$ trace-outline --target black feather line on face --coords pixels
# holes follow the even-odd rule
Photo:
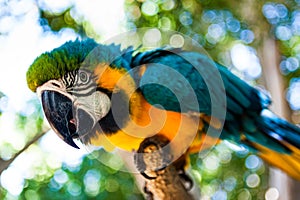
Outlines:
[[[101,119],[91,132],[82,137],[81,140],[84,144],[90,143],[91,139],[93,138],[97,138],[97,134],[104,134],[109,135],[114,134],[123,128],[126,124],[130,118],[127,104],[128,104],[129,99],[125,92],[121,91],[120,91],[116,93],[111,93],[111,92],[107,90],[102,88],[98,88],[97,90],[105,93],[109,96],[110,100],[113,94],[114,99],[113,97],[112,107],[106,116]]]

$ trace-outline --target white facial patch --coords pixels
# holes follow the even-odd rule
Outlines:
[[[111,107],[111,102],[109,98],[106,94],[99,91],[96,91],[91,94],[92,95],[81,97],[79,97],[75,98],[74,105],[77,108],[81,108],[87,112],[92,116],[93,116],[95,123],[105,116],[106,116],[109,111]]]
[[[65,96],[69,98],[72,102],[75,109],[79,109],[80,108],[86,111],[92,117],[94,121],[94,125],[102,118],[107,115],[111,107],[111,102],[108,96],[104,93],[99,91],[95,91],[87,96],[79,96],[73,95],[67,92],[67,90],[61,79],[57,80],[50,80],[37,88],[37,93],[39,97],[41,97],[41,93],[46,90],[50,91],[54,91],[64,95]]]

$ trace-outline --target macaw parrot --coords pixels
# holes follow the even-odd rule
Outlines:
[[[169,140],[174,157],[196,153],[223,140],[227,140],[247,147],[269,163],[281,169],[294,178],[300,180],[300,129],[275,115],[268,108],[271,102],[270,98],[262,91],[251,86],[233,74],[225,67],[211,60],[207,55],[197,52],[168,47],[142,51],[131,47],[121,50],[120,45],[111,44],[107,45],[99,44],[92,39],[77,40],[66,43],[50,52],[46,52],[35,59],[26,74],[28,87],[39,95],[45,116],[55,133],[64,141],[73,147],[78,148],[73,139],[79,139],[83,144],[101,146],[108,150],[117,147],[131,152],[137,150],[144,139],[160,134]]]

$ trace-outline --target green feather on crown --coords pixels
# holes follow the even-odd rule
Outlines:
[[[113,67],[124,67],[128,69],[130,68],[130,60],[128,55],[131,55],[132,49],[131,47],[123,51],[120,50],[120,45],[101,45],[97,43],[92,39],[87,39],[82,41],[76,40],[67,42],[61,46],[52,50],[53,51],[44,53],[35,59],[35,60],[29,68],[26,75],[28,87],[34,92],[35,92],[37,88],[46,82],[52,79],[59,79],[67,72],[75,70],[81,67],[92,69],[99,63],[104,62],[109,64]]]
[[[80,40],[66,42],[65,44],[59,47],[54,49],[50,52],[44,53],[35,59],[35,60],[29,68],[26,75],[28,87],[34,92],[36,91],[36,88],[49,80],[53,79],[57,79],[63,76],[64,73],[74,70],[79,68],[81,63],[82,63],[89,52],[97,46],[97,43],[93,40],[89,39],[81,42]]]

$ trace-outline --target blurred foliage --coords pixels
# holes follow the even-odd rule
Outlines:
[[[27,106],[25,110],[21,110],[20,112],[16,113],[17,114],[15,122],[17,128],[23,131],[25,131],[26,135],[33,136],[42,131],[43,129],[43,122],[44,116],[39,100],[36,98],[29,100],[26,104]]]
[[[157,27],[163,29],[169,29],[178,31],[192,38],[205,48],[215,60],[222,61],[222,54],[227,53],[233,43],[239,40],[245,44],[253,43],[254,37],[253,28],[254,24],[249,24],[244,17],[245,14],[240,12],[245,1],[212,1],[204,0],[200,1],[194,0],[186,0],[182,1],[176,0],[152,1],[140,1],[126,0],[128,24],[127,25],[130,29],[144,27]],[[262,16],[261,12],[258,12],[260,17]],[[255,12],[252,9],[251,12]],[[230,64],[226,62],[225,64]]]
[[[206,0],[126,0],[125,5],[127,21],[126,25],[128,29],[132,29],[144,27],[149,27],[174,30],[189,36],[203,46],[213,58],[229,67],[234,67],[229,54],[233,45],[240,43],[246,46],[258,48],[264,37],[271,37],[278,40],[279,49],[282,54],[281,71],[291,83],[289,91],[296,90],[300,95],[300,70],[299,66],[300,52],[300,15],[299,0],[284,1],[280,0],[267,1],[247,0],[220,0],[216,1]],[[98,161],[97,156],[102,156],[109,160],[115,159],[113,155],[101,150],[83,158],[82,163],[76,166],[49,164],[45,158],[39,164],[39,168],[34,169],[34,175],[24,181],[24,187],[19,197],[15,197],[0,186],[0,199],[98,199],[141,199],[142,197],[135,185],[131,174],[116,170],[102,164]],[[244,149],[235,150],[222,143],[214,149],[203,159],[199,159],[198,155],[191,155],[192,173],[204,196],[213,199],[264,199],[268,186],[268,167],[261,159]],[[44,30],[58,32],[66,27],[72,29],[83,37],[87,36],[96,38],[100,37],[93,29],[90,23],[77,16],[71,6],[60,12],[53,12],[49,10],[40,8],[40,23]],[[23,143],[28,141],[44,129],[42,113],[38,100],[30,101],[26,110],[16,114],[16,125]],[[0,142],[1,158],[8,159],[20,149],[18,141]],[[289,92],[288,97],[292,109],[300,111],[300,104],[295,93]],[[0,92],[0,115],[5,107],[6,97]],[[41,152],[35,144],[29,151]],[[291,103],[293,99],[297,103]]]
[[[61,29],[68,28],[74,29],[74,31],[78,33],[82,36],[85,36],[86,34],[85,30],[82,23],[76,22],[73,18],[70,13],[70,7],[62,12],[58,13],[45,10],[40,10],[40,24],[44,29],[44,31],[52,31],[57,32],[61,30]]]
[[[86,20],[84,16],[81,15],[83,14],[78,13],[76,9],[72,4],[72,3],[64,9],[54,10],[53,10],[48,6],[50,5],[43,5],[43,3],[39,4],[40,18],[39,22],[40,24],[43,28],[45,32],[50,31],[58,33],[67,28],[72,30],[78,34],[83,38],[88,37],[96,39],[100,39],[101,37],[94,28],[92,23],[90,21]]]
[[[216,1],[206,0],[126,0],[125,3],[127,11],[127,27],[130,29],[145,27],[154,27],[162,29],[178,31],[192,38],[205,48],[213,59],[233,69],[238,66],[234,65],[231,54],[232,48],[235,44],[239,43],[245,46],[257,57],[257,53],[255,49],[261,48],[263,41],[267,38],[272,38],[276,39],[281,56],[280,70],[287,80],[289,89],[288,88],[287,99],[294,114],[299,115],[300,107],[300,50],[300,2],[296,0],[283,1],[279,0],[269,1],[268,0],[260,1],[242,0],[244,1],[230,0],[220,0]],[[255,79],[259,78],[258,68],[255,68],[256,72],[251,75],[251,70],[239,74],[246,78]],[[300,120],[293,118],[294,122],[300,123]]]
[[[38,99],[32,99],[25,104],[27,105],[26,109],[19,112],[14,113],[15,133],[17,134],[14,140],[0,140],[0,154],[1,158],[7,160],[11,158],[20,151],[21,147],[32,139],[39,134],[41,134],[46,128],[44,124],[44,119],[40,104]],[[2,137],[6,138],[10,136],[11,132],[5,132],[7,133],[2,133]],[[0,102],[0,106],[5,106],[6,102]],[[5,101],[9,101],[7,98]]]
[[[75,166],[70,166],[63,164],[61,168],[54,170],[49,177],[36,177],[25,181],[24,189],[20,196],[21,199],[49,199],[51,196],[51,199],[119,199],[143,199],[135,184],[131,174],[123,172],[121,170],[115,170],[100,163],[97,156],[106,157],[107,160],[114,159],[114,155],[109,154],[102,150],[99,150],[92,155],[84,157],[81,165]]]
[[[250,153],[247,149],[234,150],[229,148],[226,144],[222,143],[207,154],[202,160],[200,152],[200,159],[198,155],[192,155],[191,157],[192,171],[195,179],[201,189],[201,192],[203,199],[209,198],[216,199],[264,199],[266,191],[268,188],[268,172],[267,165],[258,157]]]

